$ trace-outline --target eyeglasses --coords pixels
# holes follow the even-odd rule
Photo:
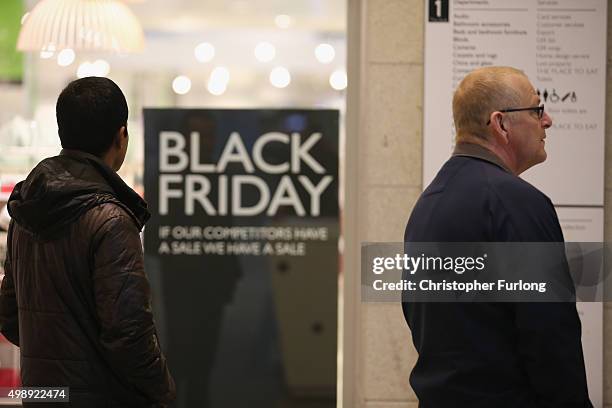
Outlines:
[[[500,110],[499,111],[499,112],[506,113],[510,112],[527,111],[532,111],[537,112],[538,118],[539,119],[541,120],[543,116],[544,112],[544,104],[541,105],[533,107],[515,108],[511,108]],[[490,118],[489,121],[485,124],[488,126],[491,122]]]

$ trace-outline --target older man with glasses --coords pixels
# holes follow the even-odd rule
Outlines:
[[[545,111],[537,92],[523,72],[509,67],[485,67],[467,74],[456,90],[453,99],[453,113],[456,130],[456,146],[453,154],[418,200],[407,224],[404,240],[407,244],[417,242],[563,242],[564,238],[554,207],[547,196],[519,177],[522,172],[546,160],[545,140],[546,130],[552,126],[552,119]],[[409,380],[419,399],[421,408],[467,407],[471,408],[576,407],[592,407],[588,394],[581,341],[581,327],[575,303],[521,303],[515,302],[461,303],[405,302],[402,307],[419,356]]]

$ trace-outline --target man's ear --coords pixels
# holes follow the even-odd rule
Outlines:
[[[122,126],[117,132],[115,136],[114,143],[115,144],[117,148],[121,148],[124,141],[128,136],[127,130],[126,126]]]
[[[493,131],[493,135],[500,144],[505,145],[509,143],[508,132],[504,123],[504,115],[500,112],[493,112],[490,117],[491,122],[490,125]]]

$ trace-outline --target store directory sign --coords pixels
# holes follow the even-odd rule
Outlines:
[[[312,398],[321,400],[324,407],[334,407],[336,386],[338,248],[338,112],[331,110],[243,110],[145,109],[145,196],[153,215],[144,232],[147,269],[156,293],[155,310],[170,368],[176,380],[178,392],[177,407],[286,406],[295,407]]]
[[[454,140],[451,104],[453,91],[464,76],[473,69],[493,65],[507,65],[523,70],[540,93],[541,99],[554,122],[546,142],[549,156],[545,165],[534,167],[525,174],[525,178],[546,192],[556,205],[603,205],[604,147],[607,2],[602,0],[587,0],[578,2],[571,0],[542,1],[518,0],[511,3],[501,0],[451,0],[448,21],[438,21],[434,15],[426,20],[425,59],[425,98],[424,147],[425,151],[424,182],[428,184],[452,151]],[[428,13],[436,13],[436,7],[430,5]]]
[[[548,155],[546,162],[530,169],[521,176],[548,195],[556,206],[566,241],[603,241],[604,163],[605,121],[607,0],[520,0],[509,2],[502,0],[430,0],[426,3],[425,31],[424,154],[423,185],[428,185],[453,151],[455,134],[452,118],[452,97],[454,90],[465,75],[474,69],[487,66],[513,66],[525,72],[536,88],[548,114],[553,118],[553,127],[547,130],[546,147]],[[589,386],[595,406],[601,406],[602,398],[603,308],[601,303],[578,305],[583,324],[583,341]],[[490,107],[494,110],[504,107]]]

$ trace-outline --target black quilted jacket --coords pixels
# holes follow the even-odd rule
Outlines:
[[[70,404],[60,404],[65,407],[162,407],[174,398],[175,388],[160,347],[152,315],[150,286],[144,271],[142,250],[139,232],[149,217],[145,202],[99,159],[86,153],[65,150],[58,156],[45,159],[34,168],[25,181],[18,184],[10,197],[8,208],[13,220],[9,228],[7,258],[0,296],[0,331],[12,342],[20,347],[22,386],[61,386],[70,388]]]

